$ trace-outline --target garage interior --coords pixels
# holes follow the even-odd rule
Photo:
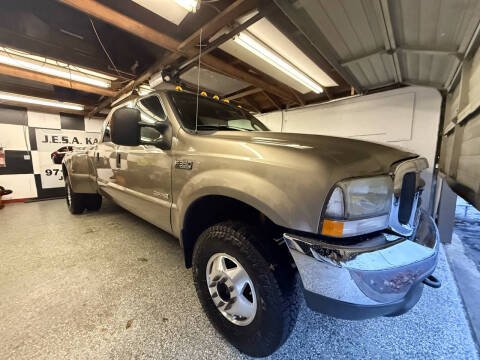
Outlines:
[[[105,199],[101,210],[74,217],[67,211],[61,165],[52,163],[51,154],[65,146],[94,146],[100,140],[104,119],[113,107],[171,84],[181,91],[189,91],[227,102],[250,112],[274,132],[326,135],[376,142],[418,153],[428,160],[422,206],[437,223],[442,244],[436,275],[443,283],[439,290],[426,288],[418,305],[401,317],[383,317],[359,322],[340,320],[312,312],[303,303],[292,336],[271,358],[373,358],[478,359],[480,335],[480,245],[466,245],[455,231],[456,198],[479,210],[480,206],[480,3],[475,0],[338,0],[196,0],[3,0],[0,5],[0,186],[13,192],[0,197],[0,239],[0,313],[2,321],[0,357],[5,359],[106,358],[246,358],[217,333],[202,311],[194,290],[191,269],[185,269],[182,250],[175,238]],[[480,219],[471,231],[480,231]]]

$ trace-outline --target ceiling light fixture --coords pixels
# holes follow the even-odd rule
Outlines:
[[[110,88],[111,84],[110,80],[116,79],[96,72],[53,60],[36,56],[16,51],[6,48],[0,48],[0,49],[4,51],[0,51],[0,63],[29,70],[70,80],[84,83],[104,88]]]
[[[84,106],[80,104],[68,103],[52,100],[40,98],[17,94],[2,92],[0,92],[0,100],[4,100],[8,101],[24,103],[45,106],[65,109],[82,111],[84,110]]]
[[[252,37],[243,32],[242,32],[233,39],[235,42],[251,52],[262,59],[283,72],[292,78],[318,94],[324,92],[321,86],[310,79],[310,78],[273,52]]]
[[[195,13],[198,7],[198,1],[196,0],[173,0],[173,1],[187,10],[187,11]]]

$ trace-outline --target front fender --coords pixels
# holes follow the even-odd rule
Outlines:
[[[277,225],[292,229],[309,232],[316,232],[318,219],[307,213],[306,207],[296,203],[289,195],[288,189],[282,189],[266,179],[250,173],[228,169],[214,169],[197,174],[189,179],[183,186],[177,196],[177,201],[172,209],[172,225],[175,234],[180,234],[187,209],[196,201],[204,196],[213,195],[225,196],[242,202],[256,209],[262,213]]]
[[[68,174],[65,174],[68,178],[73,191],[77,193],[97,193],[97,186],[95,178],[92,173],[92,167],[89,160],[88,153],[86,152],[76,152],[66,155],[63,160],[62,165],[66,170]]]

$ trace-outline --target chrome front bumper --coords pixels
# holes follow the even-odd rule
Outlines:
[[[348,245],[348,239],[318,239],[289,234],[284,234],[284,238],[299,271],[303,283],[305,298],[309,307],[314,310],[342,318],[353,319],[361,319],[379,316],[393,316],[402,314],[414,306],[421,296],[424,280],[433,273],[437,263],[439,242],[438,231],[434,222],[426,213],[420,210],[416,230],[412,236],[406,237],[385,232],[363,236],[361,240],[352,245]]]

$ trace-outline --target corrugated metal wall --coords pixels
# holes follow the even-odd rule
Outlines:
[[[480,1],[476,0],[301,0],[295,1],[275,0],[277,4],[290,19],[309,39],[332,65],[350,74],[356,82],[355,87],[366,90],[396,83],[425,85],[443,89],[448,88],[453,81],[465,53],[478,27],[480,16]]]
[[[465,62],[462,69],[461,79],[454,92],[447,96],[445,116],[445,125],[442,140],[440,163],[440,171],[445,175],[450,186],[459,194],[480,209],[480,53],[478,49],[473,58]]]

